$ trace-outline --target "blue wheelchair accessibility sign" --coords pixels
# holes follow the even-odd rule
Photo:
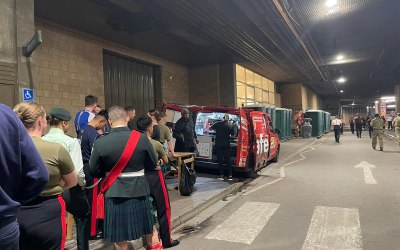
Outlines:
[[[22,91],[23,97],[23,101],[26,102],[33,102],[34,100],[34,90],[32,89],[23,88]]]

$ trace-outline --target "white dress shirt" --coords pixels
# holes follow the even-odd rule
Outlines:
[[[340,119],[336,118],[332,121],[332,124],[333,126],[338,125],[340,126],[342,123],[342,121]]]

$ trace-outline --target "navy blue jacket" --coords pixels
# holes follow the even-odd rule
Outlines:
[[[46,166],[33,143],[24,126],[15,113],[7,106],[0,104],[0,129],[1,133],[0,138],[0,222],[7,217],[14,217],[18,210],[19,206],[37,197],[44,188],[48,181],[49,175]]]

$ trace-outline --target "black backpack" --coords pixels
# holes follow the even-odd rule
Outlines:
[[[184,163],[182,163],[181,170],[181,177],[179,185],[180,194],[183,196],[190,196],[192,193],[194,189],[194,185],[196,182],[196,171],[190,168]]]

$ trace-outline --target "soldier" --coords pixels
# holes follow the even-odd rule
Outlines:
[[[57,107],[52,109],[49,113],[50,118],[49,122],[51,127],[48,133],[42,137],[43,140],[60,144],[67,150],[70,155],[73,162],[76,170],[78,174],[78,184],[80,187],[75,188],[85,187],[85,174],[84,174],[82,157],[79,140],[66,135],[70,126],[71,115],[70,112],[63,108]]]
[[[361,138],[362,128],[362,121],[360,116],[357,112],[355,119],[354,117],[354,121],[356,129],[357,137],[360,138]]]
[[[397,117],[393,120],[393,126],[395,129],[396,136],[399,144],[400,146],[400,113],[397,113]]]
[[[380,152],[381,151],[383,151],[383,121],[379,116],[379,114],[375,114],[374,116],[375,118],[371,121],[371,125],[373,129],[372,146],[374,150],[375,150],[377,142],[377,137],[379,137]]]
[[[51,127],[48,133],[42,137],[43,140],[60,144],[67,150],[71,157],[78,175],[78,185],[69,189],[68,191],[63,193],[63,197],[66,203],[67,211],[73,215],[76,222],[77,230],[77,250],[85,249],[90,249],[87,240],[87,247],[85,248],[81,245],[85,243],[80,238],[81,233],[79,219],[89,213],[89,204],[84,189],[86,183],[85,178],[84,168],[81,151],[81,146],[77,138],[73,138],[67,135],[66,134],[70,126],[71,115],[70,112],[63,108],[57,107],[52,109],[49,113],[50,118],[49,122]]]
[[[105,204],[104,239],[110,242],[115,242],[116,249],[128,249],[128,245],[127,241],[138,239],[145,235],[149,249],[162,249],[162,244],[158,238],[158,233],[151,215],[149,199],[150,191],[149,185],[145,177],[144,168],[154,170],[157,165],[157,159],[152,146],[145,134],[140,134],[136,131],[131,132],[127,125],[129,119],[123,107],[114,106],[109,109],[109,121],[112,129],[108,135],[98,139],[94,143],[89,163],[91,176],[98,178],[107,176],[102,185],[107,181],[111,180],[108,187],[100,187],[105,190]],[[121,163],[120,158],[124,160],[124,167]],[[131,147],[125,147],[128,143]],[[114,166],[119,167],[114,169]]]

